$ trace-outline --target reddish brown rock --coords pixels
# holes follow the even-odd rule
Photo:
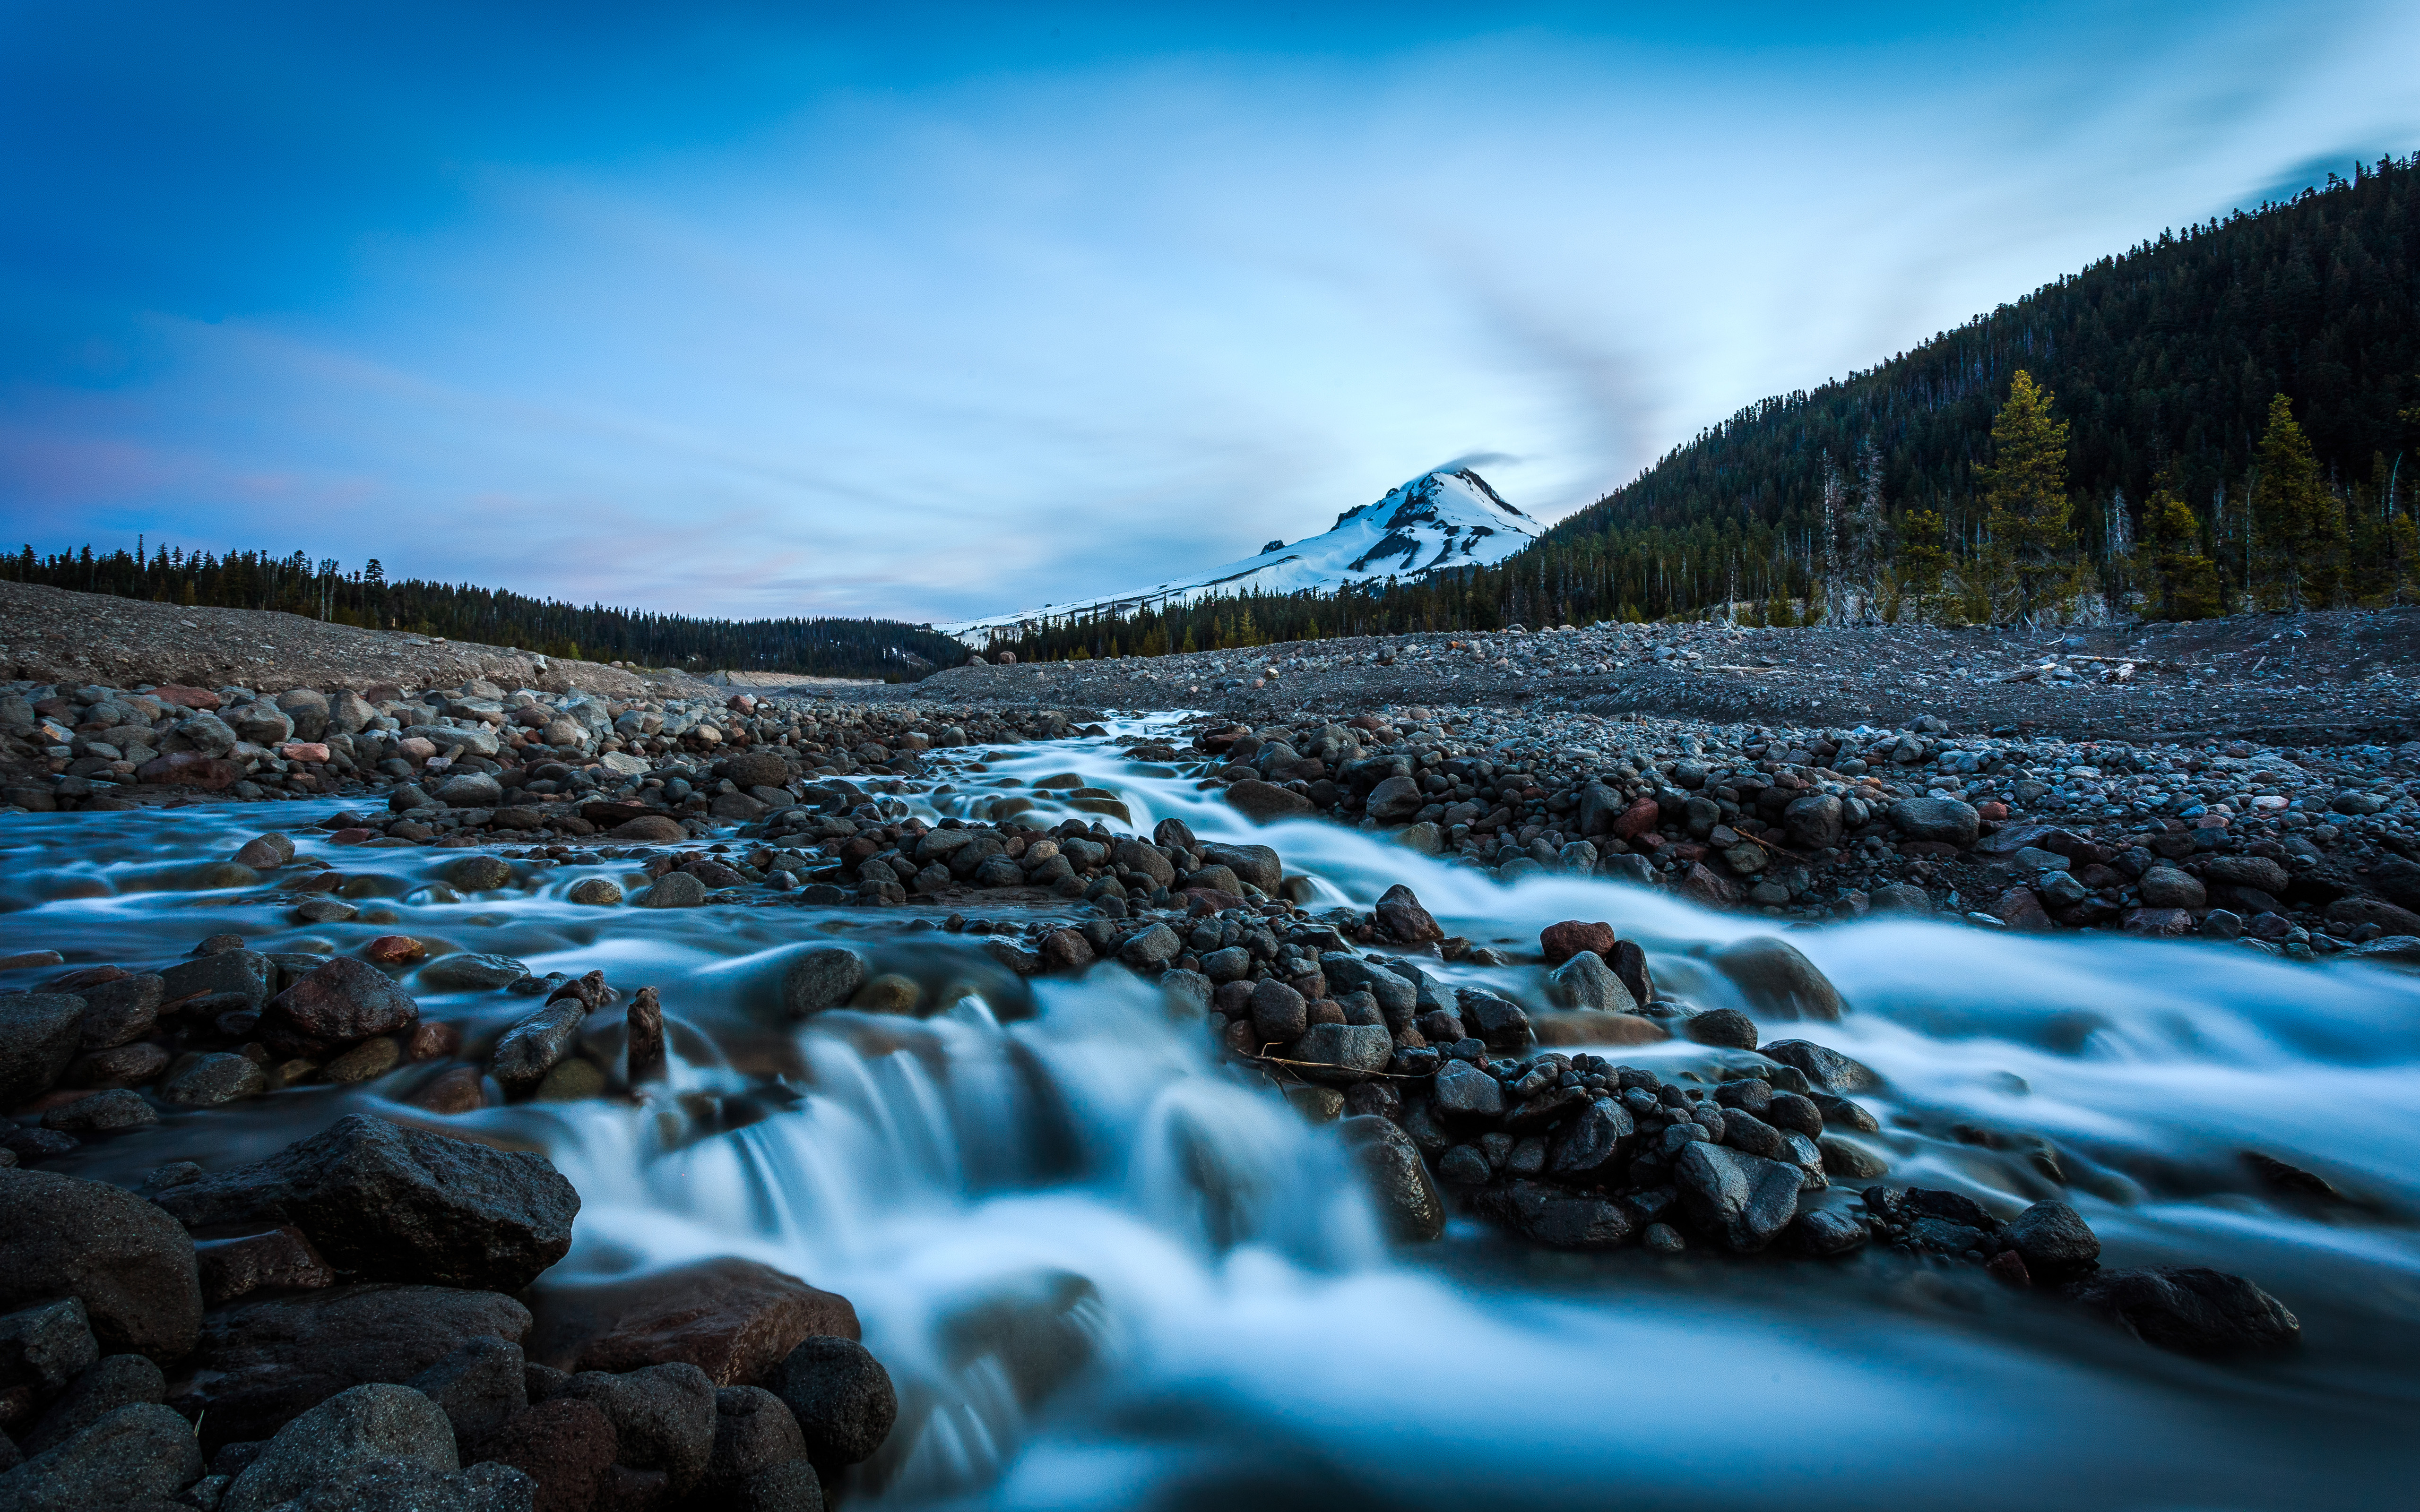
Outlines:
[[[418,1019],[415,1000],[375,966],[348,957],[334,957],[272,999],[261,1015],[257,1028],[260,1040],[280,1056],[318,1057],[335,1049],[409,1027]]]
[[[143,764],[137,774],[141,781],[151,784],[187,786],[210,791],[224,790],[241,780],[244,775],[242,769],[233,762],[191,751],[180,751],[159,757]]]
[[[1606,923],[1566,920],[1547,926],[1540,934],[1541,948],[1548,965],[1559,965],[1575,955],[1586,952],[1608,958],[1617,944],[1616,931]]]
[[[411,1061],[420,1062],[449,1058],[458,1053],[462,1037],[458,1026],[449,1023],[424,1020],[414,1024],[404,1039],[405,1057]]]
[[[632,1086],[662,1075],[665,1063],[665,1046],[660,1002],[657,989],[650,985],[636,992],[626,1012],[626,1078]]]
[[[215,711],[223,705],[218,693],[204,688],[172,684],[153,687],[149,696],[162,702],[198,711]]]
[[[1096,956],[1082,933],[1071,929],[1052,931],[1040,941],[1039,952],[1046,969],[1055,971],[1077,971],[1093,964]]]
[[[1388,890],[1378,901],[1374,912],[1378,923],[1396,940],[1409,944],[1427,943],[1444,939],[1444,931],[1408,887],[1399,884]]]
[[[407,935],[391,935],[377,936],[363,949],[363,959],[378,964],[403,964],[422,959],[427,948],[418,940]]]
[[[487,1103],[483,1077],[479,1068],[473,1066],[457,1066],[440,1075],[408,1099],[412,1105],[431,1113],[447,1116],[481,1110]]]
[[[644,843],[668,843],[680,841],[690,838],[678,822],[662,815],[649,814],[616,825],[609,833],[615,839]]]
[[[803,1339],[818,1334],[858,1338],[860,1324],[848,1301],[752,1260],[724,1257],[624,1279],[581,1284],[567,1282],[542,1287],[533,1304],[537,1321],[526,1350],[530,1361],[564,1370],[626,1371],[656,1364],[684,1362],[696,1365],[720,1385],[756,1384]]]
[[[1660,811],[1657,803],[1652,796],[1641,796],[1613,822],[1610,832],[1614,838],[1626,841],[1636,841],[1657,826]]]
[[[2010,929],[2023,932],[2050,932],[2055,926],[2032,887],[2020,885],[2008,888],[1993,903],[1990,911]]]
[[[1738,902],[1739,893],[1736,885],[1712,872],[1700,861],[1692,861],[1679,885],[1681,892],[1696,901],[1713,906],[1728,906]],[[1677,851],[1695,847],[1675,847]]]

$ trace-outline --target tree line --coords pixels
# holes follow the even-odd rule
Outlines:
[[[405,631],[521,649],[552,656],[699,671],[727,669],[909,682],[964,658],[963,646],[928,627],[874,619],[802,618],[730,621],[659,614],[530,597],[507,591],[409,579],[390,582],[377,558],[349,572],[334,560],[239,549],[217,553],[138,545],[133,550],[97,551],[91,547],[39,557],[29,545],[13,557],[0,556],[0,579],[178,605],[274,610],[365,628]]]
[[[1458,630],[1718,613],[1770,623],[1916,617],[1966,623],[2102,613],[2195,617],[2244,609],[2411,602],[2420,591],[2412,486],[2401,482],[2420,424],[2420,153],[2355,167],[2288,200],[2161,234],[1873,367],[1816,389],[1761,400],[1696,437],[1501,564],[1339,592],[1212,601],[1121,619],[1086,619],[1001,638],[997,647],[1047,657],[1127,654],[1409,629]]]

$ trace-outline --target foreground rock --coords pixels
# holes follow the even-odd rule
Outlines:
[[[667,1360],[694,1365],[717,1385],[763,1385],[775,1366],[806,1338],[817,1335],[859,1336],[859,1321],[849,1302],[757,1262],[723,1257],[623,1279],[559,1284],[541,1288],[535,1300],[538,1321],[527,1347],[530,1360],[566,1372],[627,1370]]]
[[[292,1225],[341,1273],[364,1280],[414,1280],[449,1287],[518,1290],[566,1253],[580,1199],[570,1184],[540,1155],[504,1151],[354,1114],[255,1165],[171,1187],[158,1199],[166,1211],[194,1231]]]
[[[109,1350],[139,1353],[165,1365],[186,1354],[194,1344],[203,1313],[192,1238],[173,1219],[149,1203],[115,1186],[39,1171],[0,1168],[0,1308],[71,1295],[82,1304],[95,1336]]]

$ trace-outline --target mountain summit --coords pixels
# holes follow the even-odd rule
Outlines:
[[[1431,471],[1391,490],[1377,501],[1343,511],[1328,532],[1290,544],[1275,540],[1254,556],[1164,580],[1148,588],[938,626],[942,632],[980,645],[994,627],[1106,612],[1128,616],[1142,609],[1249,592],[1285,594],[1421,575],[1443,568],[1493,564],[1528,546],[1544,527],[1504,499],[1472,469],[1454,468]]]

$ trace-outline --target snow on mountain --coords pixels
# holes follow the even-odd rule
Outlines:
[[[1129,615],[1140,609],[1249,592],[1284,594],[1417,576],[1446,567],[1493,564],[1527,547],[1544,527],[1504,500],[1474,470],[1435,470],[1396,487],[1376,502],[1344,511],[1326,532],[1294,543],[1271,542],[1256,555],[1182,576],[1141,589],[935,627],[979,647],[992,628],[1106,612]]]

